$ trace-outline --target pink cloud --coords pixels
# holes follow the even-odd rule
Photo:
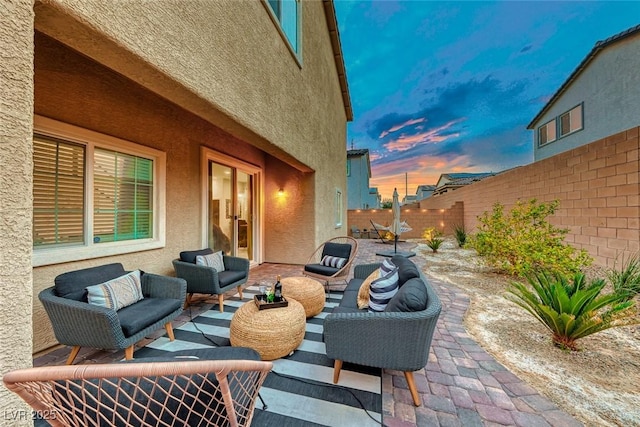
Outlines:
[[[461,134],[457,133],[449,134],[445,136],[439,134],[449,128],[464,119],[458,119],[447,123],[440,127],[431,130],[427,132],[420,133],[410,136],[402,135],[396,139],[388,142],[383,146],[389,151],[406,151],[421,143],[438,143],[454,137],[457,137]]]
[[[398,188],[399,192],[403,198],[406,190],[409,195],[414,195],[418,185],[423,185],[436,184],[441,174],[461,171],[472,172],[474,168],[470,168],[471,159],[465,155],[453,158],[449,157],[440,157],[428,156],[398,160],[378,165],[372,165],[372,170],[371,187],[377,187],[383,199],[390,199],[394,188]],[[405,172],[407,182],[405,191]]]
[[[380,134],[379,138],[383,138],[387,135],[391,133],[395,132],[407,126],[413,125],[414,124],[421,123],[425,121],[425,118],[419,118],[417,119],[413,119],[409,120],[404,123],[394,126],[388,130],[384,131]]]

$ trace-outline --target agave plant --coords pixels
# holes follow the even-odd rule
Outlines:
[[[607,277],[616,292],[627,295],[627,299],[632,299],[635,295],[640,294],[640,255],[636,253],[626,259],[622,256],[622,262],[621,269],[617,270],[615,267],[607,271]]]
[[[455,225],[453,229],[455,237],[459,247],[462,248],[466,244],[467,238],[467,233],[465,228],[463,224],[457,224],[459,225]]]
[[[578,350],[576,340],[610,328],[638,323],[633,302],[628,300],[624,294],[615,293],[600,295],[606,283],[601,279],[596,279],[587,284],[584,274],[576,272],[569,281],[565,275],[557,273],[539,272],[526,275],[527,280],[532,289],[525,284],[518,282],[511,282],[506,298],[522,307],[530,313],[551,331],[553,344],[563,349]]]

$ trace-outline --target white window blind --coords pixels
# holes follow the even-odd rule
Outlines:
[[[33,266],[41,266],[124,254],[165,247],[166,154],[159,150],[36,115],[34,119],[33,156],[34,174]]]
[[[84,242],[84,210],[85,150],[84,146],[41,136],[35,134],[34,138],[33,173],[33,247],[44,247],[54,245],[76,244]]]
[[[114,151],[96,148],[94,154],[94,226],[93,235],[94,243],[99,243],[152,238],[153,232],[153,164],[152,160]]]

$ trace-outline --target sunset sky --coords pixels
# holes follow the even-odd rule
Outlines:
[[[371,154],[372,172],[371,187],[378,187],[383,199],[390,199],[395,186],[402,197],[405,193],[405,172],[408,173],[408,195],[415,194],[418,184],[435,184],[442,173],[459,172],[495,172],[533,162],[533,136],[526,126],[597,42],[640,23],[640,2],[537,1],[533,2],[511,1],[494,2],[392,1],[388,0],[366,1],[334,0],[355,120],[348,125],[348,148],[368,148]]]

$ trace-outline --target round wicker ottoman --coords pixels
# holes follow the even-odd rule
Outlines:
[[[262,360],[274,360],[288,355],[300,345],[305,335],[306,318],[303,306],[295,300],[288,300],[288,306],[284,307],[259,310],[254,302],[250,301],[244,304],[235,312],[230,325],[230,340],[232,346],[252,348],[260,354]]]
[[[315,316],[323,310],[325,303],[325,291],[323,286],[319,281],[306,277],[288,277],[281,279],[282,287],[282,293],[288,300],[293,299],[297,301],[303,305],[307,318]]]

